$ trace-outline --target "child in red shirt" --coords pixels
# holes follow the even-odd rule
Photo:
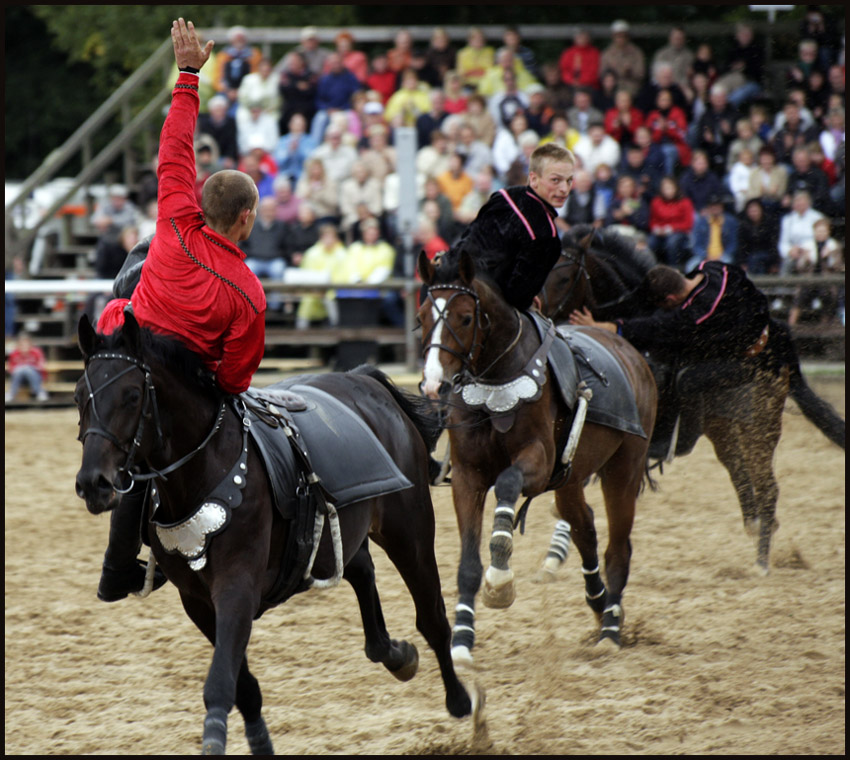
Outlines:
[[[22,385],[28,385],[32,394],[38,401],[44,401],[48,399],[48,393],[43,389],[43,384],[47,377],[45,355],[39,347],[32,344],[30,337],[25,333],[20,333],[16,346],[7,359],[7,370],[11,376],[10,390],[6,393],[5,400],[7,404],[15,399]]]

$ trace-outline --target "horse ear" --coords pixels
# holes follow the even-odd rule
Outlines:
[[[462,250],[460,255],[459,266],[459,275],[461,280],[465,285],[470,286],[475,276],[475,266],[474,261],[470,253],[466,250]]]
[[[435,267],[432,261],[428,257],[424,250],[420,250],[417,265],[420,277],[425,285],[430,284],[433,280]]]
[[[131,310],[124,310],[124,324],[122,330],[122,335],[125,347],[131,355],[140,356],[142,351],[141,329]]]
[[[593,230],[579,241],[578,246],[579,244],[580,249],[586,252],[590,249],[595,233]]]
[[[94,353],[97,341],[97,334],[87,314],[84,313],[80,319],[78,325],[78,345],[85,361]]]

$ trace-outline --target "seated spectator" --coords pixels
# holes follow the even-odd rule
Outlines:
[[[431,109],[430,89],[426,83],[420,82],[417,74],[413,69],[407,68],[401,76],[401,86],[390,98],[385,108],[384,119],[393,126],[414,126],[418,117]]]
[[[722,180],[710,169],[708,153],[701,150],[694,150],[690,167],[683,172],[680,179],[680,187],[683,195],[689,198],[693,204],[696,212],[701,213],[708,203],[710,197],[721,197],[724,190]]]
[[[477,28],[470,28],[467,37],[467,44],[459,50],[457,56],[456,67],[465,84],[471,91],[476,92],[479,83],[487,70],[493,66],[495,53],[493,47],[487,45],[483,32]]]
[[[529,124],[529,128],[536,132],[540,139],[549,133],[549,127],[551,119],[555,112],[548,104],[548,94],[544,86],[536,83],[526,88],[526,94],[529,100],[529,104],[525,111],[525,114]]]
[[[319,77],[316,88],[316,95],[315,100],[316,112],[311,125],[311,135],[317,143],[321,143],[324,133],[334,114],[347,111],[351,106],[352,96],[365,87],[343,64],[339,53],[333,52],[327,57],[326,68],[326,73]]]
[[[496,50],[495,56],[497,60],[501,51],[508,50],[513,54],[514,58],[518,59],[529,73],[535,80],[539,78],[539,73],[535,54],[533,50],[522,43],[521,33],[516,25],[510,25],[505,28],[502,36],[503,46]]]
[[[765,55],[763,45],[756,40],[753,28],[749,24],[740,23],[735,26],[733,45],[726,58],[723,75],[719,81],[727,88],[729,103],[736,109],[762,95],[762,87],[765,68]]]
[[[778,249],[781,260],[781,273],[786,275],[803,272],[812,267],[815,261],[816,247],[814,233],[814,223],[825,217],[822,213],[812,208],[810,195],[804,189],[793,194],[791,210],[781,218]]]
[[[425,52],[425,58],[429,65],[438,72],[441,81],[445,82],[449,72],[455,69],[457,57],[457,51],[448,34],[442,27],[435,27],[432,32],[429,44]]]
[[[288,263],[287,225],[276,218],[277,204],[274,196],[268,196],[260,200],[255,223],[250,236],[239,244],[239,248],[245,253],[245,265],[258,277],[282,282]],[[273,311],[281,310],[282,302],[280,293],[272,292],[268,294],[268,308]]]
[[[783,200],[783,205],[788,208],[791,204],[791,198],[797,191],[807,191],[810,197],[814,208],[822,213],[828,214],[832,212],[829,181],[825,172],[813,164],[809,148],[805,146],[801,146],[794,149],[792,156],[792,170],[788,176],[788,182],[786,194]]]
[[[319,227],[319,240],[304,253],[299,269],[303,271],[309,271],[334,283],[342,281],[347,266],[346,257],[346,248],[340,239],[335,225],[327,223]],[[296,313],[296,329],[306,329],[312,324],[327,320],[333,327],[339,323],[339,313],[334,290],[329,290],[322,296],[307,294],[301,297]]]
[[[684,111],[675,105],[668,90],[661,89],[658,93],[655,108],[646,115],[646,125],[650,130],[653,142],[659,145],[665,157],[665,174],[672,175],[678,166],[686,167],[690,164],[691,156],[691,150],[687,142],[687,123]]]
[[[274,180],[273,185],[274,192],[273,197],[275,201],[275,218],[280,221],[286,224],[292,224],[298,219],[298,211],[302,204],[302,200],[295,195],[293,191],[293,183],[287,175],[283,174],[279,174]]]
[[[735,125],[736,138],[730,143],[726,161],[727,167],[731,167],[737,161],[742,150],[748,150],[753,155],[754,161],[760,150],[764,145],[764,142],[755,132],[752,121],[748,118],[739,118]]]
[[[446,134],[438,130],[432,133],[430,144],[418,149],[416,157],[416,167],[417,173],[423,175],[426,179],[435,177],[448,169],[451,146]]]
[[[467,111],[468,96],[463,84],[462,78],[458,72],[454,70],[446,71],[443,82],[444,104],[444,108],[450,114],[463,114]]]
[[[743,209],[750,192],[750,181],[753,170],[756,168],[755,155],[748,147],[740,151],[736,161],[730,166],[726,181],[734,200],[735,213],[740,213]]]
[[[762,204],[758,197],[747,201],[739,218],[737,263],[748,271],[750,275],[778,274],[780,262],[778,250],[779,226],[776,218],[766,213]]]
[[[41,348],[33,344],[29,335],[25,332],[19,332],[15,347],[8,356],[6,362],[6,370],[10,375],[11,380],[9,390],[5,395],[5,400],[7,404],[14,401],[23,386],[28,386],[31,394],[37,401],[42,402],[48,400],[49,396],[44,387],[47,378],[46,361],[44,353]]]
[[[606,133],[603,123],[599,120],[590,124],[587,133],[577,140],[573,149],[574,154],[581,162],[583,168],[592,175],[600,163],[604,163],[610,166],[615,166],[620,163],[621,153],[620,145],[616,140]]]
[[[460,126],[458,133],[458,140],[455,146],[455,151],[463,157],[464,163],[464,169],[469,175],[474,177],[480,171],[486,167],[492,167],[492,152],[489,146],[479,140],[473,126],[465,121]]]
[[[462,200],[474,187],[474,181],[472,177],[465,169],[464,155],[456,151],[450,154],[447,170],[439,174],[435,178],[442,194],[448,198],[451,204],[453,212],[457,210]]]
[[[694,53],[687,45],[687,38],[685,30],[680,26],[672,26],[668,36],[668,44],[656,51],[653,57],[653,67],[659,63],[669,64],[672,70],[673,80],[683,92],[687,92],[690,74],[695,57]]]
[[[381,283],[390,277],[393,271],[396,253],[393,247],[381,237],[380,223],[376,218],[368,216],[359,222],[360,230],[360,240],[355,241],[348,247],[343,268],[337,274],[339,283],[371,285]],[[346,290],[337,290],[337,298],[348,297],[380,297],[380,291],[360,290]]]
[[[397,88],[398,82],[398,75],[390,69],[385,51],[380,51],[373,56],[371,60],[370,71],[366,80],[366,85],[369,89],[380,93],[381,99],[381,103],[385,106]]]
[[[712,46],[705,42],[698,45],[696,49],[694,61],[692,65],[692,71],[694,75],[698,74],[704,76],[707,80],[709,89],[717,82],[718,70]]]
[[[263,165],[256,151],[252,151],[245,155],[240,163],[240,170],[249,176],[254,182],[257,188],[260,199],[274,195],[274,188],[273,186],[275,174],[268,171]]]
[[[592,43],[590,33],[584,29],[578,29],[575,34],[573,44],[561,53],[558,64],[561,82],[574,88],[581,87],[595,89],[599,86],[599,73],[600,51]]]
[[[789,311],[788,324],[795,325],[802,317],[810,315],[824,324],[835,318],[837,308],[843,300],[843,287],[840,292],[837,286],[815,286],[798,287]],[[815,248],[814,262],[802,264],[798,272],[808,274],[835,274],[844,272],[844,264],[843,247],[830,236],[831,230],[829,221],[825,218],[814,222]]]
[[[823,171],[827,178],[828,184],[830,188],[830,197],[832,194],[832,189],[838,181],[838,170],[835,162],[827,158],[819,142],[812,142],[807,146],[812,166]],[[834,204],[832,207],[832,213],[838,213]]]
[[[579,132],[571,127],[569,120],[565,113],[561,112],[555,112],[552,117],[549,123],[550,129],[549,133],[540,139],[539,144],[545,144],[549,142],[554,142],[570,150],[572,150],[581,136]]]
[[[763,146],[758,153],[758,164],[750,174],[750,182],[747,199],[759,199],[767,213],[777,218],[779,217],[786,192],[788,179],[788,173],[785,167],[777,164],[775,154],[772,148],[768,146]]]
[[[467,104],[467,111],[463,119],[474,128],[480,140],[490,147],[493,145],[499,126],[498,122],[494,119],[487,109],[487,102],[482,96],[474,94],[469,97]]]
[[[295,49],[284,58],[284,65],[280,73],[278,88],[283,102],[280,119],[281,132],[285,132],[294,114],[301,114],[305,119],[309,128],[316,111],[316,95],[318,75],[311,72],[303,55]]]
[[[600,208],[601,216],[603,220],[607,218],[607,213],[616,190],[617,177],[615,176],[613,167],[606,164],[599,164],[593,178],[593,188],[596,201]]]
[[[217,72],[215,78],[217,90],[221,93],[226,94],[231,102],[235,101],[242,80],[250,73],[257,71],[263,53],[257,48],[247,44],[247,32],[243,27],[235,26],[228,31],[228,45],[216,57]]]
[[[352,166],[351,175],[340,184],[339,198],[341,219],[341,228],[344,238],[348,241],[354,240],[354,229],[365,217],[380,217],[383,212],[383,190],[381,182],[370,174],[368,165],[360,160],[356,160]]]
[[[604,123],[604,115],[592,105],[592,99],[590,91],[584,88],[580,88],[575,91],[574,98],[574,104],[572,108],[568,109],[567,114],[570,124],[582,135],[586,135],[591,123]]]
[[[239,153],[243,156],[255,148],[260,148],[268,154],[274,151],[280,138],[278,120],[277,115],[265,111],[261,101],[248,103],[246,108],[239,108],[236,118]]]
[[[716,84],[711,87],[709,98],[709,107],[699,120],[696,131],[696,139],[695,146],[707,153],[712,171],[719,176],[723,176],[726,172],[726,163],[729,147],[735,135],[735,125],[738,119],[737,110],[728,102],[726,87],[721,84]]]
[[[354,36],[349,31],[340,31],[335,38],[336,53],[340,56],[343,66],[357,78],[361,83],[366,84],[369,72],[369,62],[365,53],[354,48]]]
[[[301,200],[307,202],[313,209],[320,224],[331,223],[337,223],[339,216],[338,184],[328,176],[324,164],[320,158],[311,157],[305,162],[304,171],[296,184],[295,193]]]
[[[591,91],[592,104],[600,113],[605,114],[611,109],[615,107],[615,94],[620,88],[616,73],[610,70],[602,71],[600,79],[600,85],[598,89]]]
[[[477,92],[486,97],[490,97],[506,90],[508,85],[505,76],[506,72],[513,72],[515,85],[520,90],[525,90],[536,81],[525,67],[520,59],[510,50],[503,47],[496,55],[495,64],[487,70],[479,82],[477,88]]]
[[[383,124],[374,124],[368,127],[366,138],[366,146],[361,150],[359,159],[369,168],[370,175],[376,179],[383,185],[384,179],[395,170],[396,162],[396,152],[394,147],[390,145],[388,141],[389,131],[387,126]]]
[[[318,159],[322,162],[329,181],[335,183],[339,183],[351,176],[351,170],[354,163],[357,159],[357,150],[343,141],[343,130],[334,123],[328,127],[324,141],[310,154],[310,158]]]
[[[520,155],[522,151],[519,142],[520,135],[528,131],[528,122],[523,112],[517,112],[511,120],[508,128],[503,128],[498,131],[493,146],[493,164],[498,177],[503,181],[512,164]]]
[[[645,125],[635,129],[635,142],[625,148],[624,156],[618,167],[618,173],[632,176],[638,185],[641,194],[657,194],[661,179],[665,174],[665,158],[660,146],[653,142],[650,130]]]
[[[222,95],[216,95],[210,99],[208,113],[199,115],[197,129],[198,135],[209,135],[216,143],[221,164],[221,168],[232,169],[236,168],[240,156],[236,119],[228,114],[229,103],[226,97]]]
[[[691,100],[687,111],[688,123],[688,144],[692,146],[696,144],[699,136],[698,131],[700,121],[709,108],[710,100],[710,88],[709,79],[705,74],[695,73],[691,75],[690,86]]]
[[[504,84],[503,90],[490,96],[488,102],[488,109],[496,124],[500,127],[507,127],[515,114],[519,112],[525,113],[529,106],[529,97],[519,87],[516,75],[513,70],[505,70],[502,75]]]
[[[415,242],[426,254],[429,259],[433,260],[436,254],[447,251],[450,246],[444,239],[439,236],[436,225],[433,220],[423,215],[420,215],[414,237]]]
[[[651,78],[643,85],[635,99],[635,106],[646,115],[657,107],[657,98],[660,91],[665,90],[670,93],[672,105],[686,113],[689,107],[689,101],[684,91],[676,82],[672,65],[664,62],[654,64]]]
[[[843,41],[840,37],[839,30],[834,23],[829,23],[835,20],[835,15],[828,21],[821,9],[816,6],[809,6],[804,19],[800,22],[799,35],[800,40],[810,39],[816,42],[818,51],[818,62],[821,68],[825,68],[835,61],[839,53],[843,53]],[[843,25],[839,28],[843,32]],[[843,20],[843,14],[839,17]]]
[[[265,112],[271,115],[276,121],[280,118],[281,98],[279,90],[279,77],[274,73],[272,61],[268,57],[264,57],[259,60],[256,71],[248,74],[243,78],[239,87],[237,99],[238,104],[237,115],[238,121],[240,110],[247,110],[253,104],[260,104]]]
[[[807,102],[807,91],[805,87],[800,86],[798,87],[790,87],[785,92],[785,103],[792,102],[798,106],[799,116],[803,129],[807,130],[817,129],[821,127],[816,122],[814,115],[808,107]],[[775,115],[773,127],[774,132],[780,130],[785,124],[787,118],[784,107]]]
[[[594,185],[593,175],[585,169],[577,169],[575,172],[573,186],[570,194],[564,207],[559,213],[556,223],[561,232],[566,232],[575,225],[590,224],[597,228],[601,228],[604,222],[607,211],[604,203],[600,203]]]
[[[753,128],[754,135],[761,139],[765,145],[768,144],[769,139],[773,130],[770,123],[770,112],[764,104],[756,103],[749,106],[748,116]]]
[[[786,100],[782,113],[783,119],[781,127],[777,128],[772,137],[771,144],[778,163],[783,164],[790,168],[794,149],[806,145],[810,142],[817,139],[818,129],[813,126],[806,126],[802,118],[800,105],[792,100]]]
[[[694,226],[694,209],[690,200],[681,194],[677,180],[672,176],[665,176],[661,181],[659,195],[651,199],[649,213],[649,227],[650,235],[647,242],[648,247],[655,255],[659,263],[664,263],[670,266],[681,269],[690,255],[690,236]]]
[[[300,43],[283,58],[282,65],[284,69],[289,69],[291,62],[290,58],[295,54],[302,58],[314,82],[325,72],[327,60],[330,55],[331,51],[321,46],[318,31],[315,26],[306,26],[300,31]]]
[[[307,129],[308,123],[303,114],[295,112],[290,119],[287,133],[280,137],[273,153],[274,160],[277,164],[279,173],[288,177],[293,183],[298,181],[303,170],[304,163],[308,157],[317,147]]]
[[[486,165],[479,168],[474,177],[474,185],[471,191],[464,196],[457,208],[454,209],[454,216],[459,232],[476,218],[479,211],[497,189],[494,172],[491,166]]]
[[[514,160],[505,174],[503,179],[504,187],[509,187],[527,184],[530,167],[530,161],[531,155],[539,143],[539,139],[537,135],[534,131],[529,129],[520,134],[517,140],[519,149],[519,153]]]
[[[389,69],[398,75],[410,68],[411,62],[413,55],[413,38],[410,32],[405,29],[401,29],[395,35],[393,47],[388,50],[387,57]]]
[[[287,245],[286,259],[294,266],[300,266],[306,251],[318,242],[320,225],[317,220],[316,213],[312,205],[308,202],[300,202],[298,207],[296,220],[288,224],[286,239]]]
[[[826,73],[821,67],[819,59],[818,43],[812,39],[802,39],[798,44],[797,55],[797,59],[788,69],[786,73],[786,87],[803,86],[812,72],[817,70]]]
[[[541,68],[542,78],[542,82],[546,88],[549,98],[549,103],[555,111],[565,112],[572,104],[574,88],[561,81],[561,76],[556,62],[548,61],[543,63]]]
[[[605,131],[622,145],[633,143],[635,130],[644,124],[644,114],[633,105],[631,93],[624,89],[618,89],[615,95],[615,105],[605,113],[604,118]]]
[[[139,210],[129,198],[129,194],[126,187],[120,184],[113,184],[108,188],[106,196],[96,203],[91,219],[92,224],[100,238],[110,242],[116,242],[122,229],[128,227],[135,227],[138,223],[140,215]]]
[[[823,124],[824,120],[829,109],[829,103],[830,91],[827,82],[825,73],[819,69],[815,69],[809,75],[805,83],[806,105],[808,109],[812,114],[817,124]]]
[[[415,71],[420,81],[426,84],[432,89],[442,89],[443,84],[443,80],[439,71],[430,64],[423,48],[415,47],[413,49],[409,68]]]
[[[735,263],[737,258],[738,232],[738,221],[734,215],[725,210],[724,197],[718,193],[709,197],[705,206],[695,219],[692,240],[693,257],[685,266],[684,271],[691,271],[704,261],[720,260],[726,263]]]
[[[425,179],[423,195],[419,204],[419,210],[436,224],[438,234],[446,240],[452,241],[455,235],[455,228],[454,213],[451,202],[441,189],[435,178],[429,177]]]
[[[432,89],[429,94],[430,108],[425,112],[420,114],[416,119],[415,123],[417,134],[417,147],[421,148],[430,143],[433,132],[441,129],[443,122],[449,114],[445,107],[445,93],[440,89]]]
[[[638,186],[634,179],[627,175],[621,175],[617,180],[615,193],[609,206],[605,222],[605,227],[611,227],[618,233],[636,241],[640,240],[645,241],[649,228],[649,209],[647,201],[641,194]]]
[[[630,92],[633,96],[637,94],[646,74],[645,56],[642,50],[631,41],[629,35],[629,24],[623,20],[617,20],[611,25],[612,41],[603,51],[600,57],[600,71],[610,70],[615,72],[622,87]]]

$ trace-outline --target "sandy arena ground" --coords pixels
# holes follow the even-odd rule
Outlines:
[[[413,641],[420,650],[420,673],[404,685],[365,658],[356,600],[349,586],[303,595],[266,614],[256,625],[248,653],[264,692],[265,714],[277,751],[282,754],[798,754],[845,754],[845,457],[788,403],[776,468],[781,488],[771,573],[766,579],[753,572],[754,547],[745,533],[730,481],[704,438],[692,454],[665,468],[660,491],[642,496],[634,529],[632,572],[625,596],[625,648],[613,655],[593,648],[594,619],[585,605],[577,555],[571,555],[555,584],[534,583],[553,525],[548,494],[532,503],[525,535],[516,537],[513,562],[518,578],[518,599],[509,610],[478,609],[477,678],[487,691],[487,741],[472,743],[471,721],[449,718],[434,656],[415,629],[412,603],[385,555],[375,547],[378,582],[391,635]],[[5,415],[5,750],[7,755],[190,754],[199,752],[203,716],[202,689],[212,650],[182,611],[175,588],[168,585],[146,600],[104,605],[94,597],[109,518],[90,516],[73,492],[80,454],[75,410],[18,412]],[[437,549],[447,607],[454,608],[458,538],[449,488],[433,489],[438,523]],[[844,415],[844,378],[812,383]],[[230,754],[247,752],[240,716],[231,716]],[[599,491],[590,488],[603,553],[607,532]],[[491,502],[484,523],[491,525]]]

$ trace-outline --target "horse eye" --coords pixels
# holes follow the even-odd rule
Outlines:
[[[141,397],[141,393],[140,389],[136,388],[130,388],[125,391],[124,396],[124,405],[132,405],[136,404],[140,401]]]
[[[465,315],[461,321],[462,326],[468,326],[472,324],[473,319],[472,315]]]

